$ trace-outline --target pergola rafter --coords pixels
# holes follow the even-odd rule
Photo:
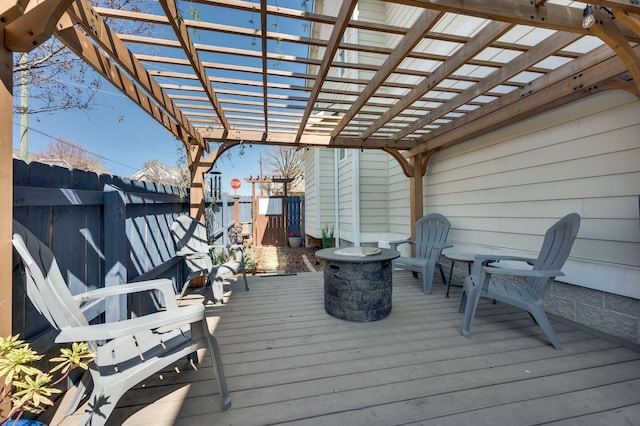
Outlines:
[[[67,47],[81,58],[97,72],[111,83],[133,101],[137,103],[140,107],[164,127],[181,140],[186,141],[188,137],[178,125],[162,110],[152,100],[134,81],[129,78],[103,53],[93,45],[82,31],[74,26],[70,15],[65,15],[59,22],[55,34]]]
[[[267,0],[261,0],[261,8],[260,15],[262,32],[261,33],[261,48],[263,53],[261,56],[262,85],[263,91],[262,90],[263,102],[263,115],[264,119],[263,121],[265,133],[269,133],[268,104],[268,93],[269,89],[268,74],[268,61],[266,53],[267,51],[267,33],[266,28],[268,28],[267,19]]]
[[[554,51],[567,45],[577,39],[576,35],[569,33],[558,33],[534,47],[527,55],[522,55],[492,74],[486,79],[480,83],[470,88],[459,96],[444,104],[425,117],[419,119],[399,133],[395,136],[398,140],[411,133],[416,129],[425,126],[434,120],[445,115],[461,105],[476,97],[527,68],[532,64],[540,61]]]
[[[449,0],[434,3],[429,0],[388,0],[393,2],[420,7],[428,7],[438,10],[454,13],[460,13],[515,24],[528,25],[560,31],[579,33],[585,35],[589,34],[589,29],[582,27],[583,10],[576,8],[569,8],[563,5],[546,2],[542,7],[536,7],[535,2],[529,2],[506,0],[495,0],[488,3],[482,0]],[[598,5],[636,13],[640,12],[640,5],[631,1],[621,2],[603,1],[591,1],[590,4]],[[637,35],[622,25],[616,24],[625,37],[631,38],[633,42],[638,42]]]
[[[581,64],[577,72],[574,65],[568,65],[545,77],[543,81],[536,81],[530,85],[529,90],[516,92],[506,96],[499,100],[468,114],[465,118],[465,122],[454,126],[450,123],[434,131],[429,140],[407,152],[405,156],[410,156],[436,149],[467,139],[506,124],[532,116],[589,95],[599,90],[600,82],[604,80],[607,84],[626,71],[625,63],[617,56],[612,53],[605,45],[596,50],[592,55],[586,56],[580,60]],[[640,45],[633,50],[640,51]]]
[[[78,24],[84,29],[85,33],[92,33],[95,41],[125,72],[135,80],[136,84],[148,93],[153,99],[171,118],[177,125],[182,127],[181,134],[185,135],[181,140],[188,146],[190,139],[204,147],[205,141],[197,130],[185,118],[180,110],[174,104],[143,64],[132,54],[126,46],[113,32],[88,4],[85,0],[76,0],[69,9],[69,13]],[[113,81],[113,74],[107,74],[106,78],[114,85],[118,85],[118,81]],[[88,22],[92,22],[92,27],[87,26]],[[68,38],[66,43],[73,43]],[[77,52],[79,47],[74,48]]]
[[[360,148],[394,147],[423,153],[427,142],[453,127],[458,135],[477,134],[476,130],[465,131],[469,119],[513,98],[513,94],[544,81],[564,64],[577,69],[594,50],[569,48],[573,42],[585,42],[591,33],[607,43],[624,62],[636,85],[640,69],[633,47],[640,40],[638,19],[640,7],[632,2],[595,1],[599,23],[592,29],[581,28],[582,10],[551,1],[524,2],[504,0],[494,2],[445,0],[433,3],[426,0],[388,0],[398,7],[416,7],[422,16],[406,27],[372,22],[353,16],[354,2],[343,1],[335,16],[281,7],[264,0],[259,3],[236,0],[196,0],[195,5],[219,15],[228,10],[258,14],[258,27],[242,26],[242,20],[217,22],[183,17],[175,0],[161,0],[162,9],[141,11],[95,7],[91,16],[86,2],[77,0],[68,11],[83,30],[82,39],[95,45],[95,67],[103,60],[116,62],[115,68],[103,73],[177,137],[205,147],[205,139],[213,137],[223,141]],[[9,39],[20,22],[38,22],[36,9],[57,11],[71,2],[47,0],[30,7],[25,2],[8,2],[0,12]],[[105,18],[127,22],[139,22],[171,30],[163,36],[114,33],[101,20]],[[447,31],[437,25],[452,16],[456,19],[490,19],[476,35]],[[395,39],[389,46],[342,39],[348,28]],[[280,18],[304,22],[318,30],[302,35],[282,27],[269,31],[269,20]],[[539,28],[556,33],[544,36],[532,46],[507,35],[524,27],[532,34]],[[306,47],[308,54],[273,52],[273,43]],[[215,41],[218,35],[246,37],[246,48]],[[622,87],[618,75],[597,82],[602,87]],[[368,60],[345,59],[344,52],[351,52]],[[201,32],[203,40],[193,41],[189,30]],[[161,53],[145,52],[145,46],[156,46]],[[507,58],[496,58],[485,53],[491,49]],[[250,38],[258,38],[258,49],[249,47]],[[82,56],[90,49],[76,47]],[[193,101],[174,104],[179,98]],[[284,110],[295,111],[295,115],[282,114]],[[207,60],[213,53],[219,61]]]
[[[367,138],[397,114],[408,107],[419,99],[432,88],[436,86],[449,75],[450,72],[458,68],[493,40],[505,31],[510,26],[507,24],[496,22],[490,24],[470,42],[466,44],[441,65],[431,77],[423,80],[420,84],[416,85],[405,97],[393,106],[375,123],[366,130],[361,136],[364,140]],[[397,137],[398,140],[411,133],[411,131],[407,131]]]
[[[389,55],[379,70],[360,93],[357,99],[340,121],[334,128],[332,132],[332,137],[338,135],[363,107],[368,100],[373,96],[378,89],[423,38],[441,15],[441,14],[429,10],[425,10],[415,23],[411,29],[401,41],[398,45]]]
[[[317,99],[323,86],[330,67],[334,57],[339,47],[340,41],[345,31],[357,3],[357,0],[346,0],[342,5],[338,14],[339,19],[334,26],[330,36],[324,58],[319,68],[318,76],[315,82],[302,118],[300,124],[297,135],[296,140],[300,140],[302,136]]]
[[[181,45],[208,97],[213,107],[217,114],[221,125],[227,132],[229,129],[229,124],[224,116],[224,112],[219,103],[215,92],[208,78],[203,64],[187,30],[187,28],[174,0],[159,0],[168,18],[169,23],[176,34]]]

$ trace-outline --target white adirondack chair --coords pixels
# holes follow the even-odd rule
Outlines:
[[[189,271],[188,280],[182,289],[180,297],[183,296],[194,277],[205,275],[210,283],[214,302],[223,301],[223,290],[222,281],[229,278],[238,273],[242,273],[246,291],[249,291],[246,275],[243,249],[241,245],[208,245],[205,226],[200,222],[187,215],[180,215],[173,223],[171,227],[171,234],[175,244],[176,255],[182,256]],[[233,258],[222,264],[213,266],[211,251],[216,249],[227,250],[232,254]]]
[[[556,336],[545,312],[543,301],[546,290],[553,277],[565,275],[561,270],[569,255],[580,226],[580,216],[575,213],[571,213],[560,220],[547,230],[538,258],[536,259],[513,256],[476,256],[472,268],[471,275],[465,279],[460,305],[460,312],[464,312],[462,335],[469,338],[472,323],[480,297],[484,297],[503,302],[527,311],[543,330],[555,348],[561,351],[562,347]],[[483,263],[501,261],[518,261],[525,262],[533,266],[533,270],[527,270],[486,266]],[[524,287],[499,279],[501,275],[526,277],[526,283]]]
[[[59,332],[54,342],[61,343],[85,341],[98,356],[90,366],[93,388],[81,424],[101,425],[106,422],[119,400],[126,391],[146,378],[184,357],[190,357],[199,349],[209,350],[218,384],[223,411],[231,406],[231,399],[228,391],[221,357],[216,339],[209,330],[205,316],[204,304],[196,304],[178,308],[172,283],[166,279],[159,279],[103,288],[73,296],[69,290],[52,252],[36,237],[22,225],[14,220],[12,242],[24,265],[27,293],[34,306]],[[166,306],[164,311],[116,322],[90,325],[80,310],[82,304],[92,300],[118,295],[157,290],[162,293]],[[85,389],[81,384],[72,404],[76,408]]]
[[[423,284],[423,290],[425,294],[432,294],[433,277],[436,266],[438,267],[443,281],[446,283],[442,266],[439,262],[442,249],[446,248],[446,241],[450,227],[450,223],[448,219],[442,215],[437,213],[432,213],[423,217],[416,222],[416,240],[405,240],[391,241],[389,244],[392,249],[396,249],[398,245],[407,243],[416,246],[415,251],[415,257],[400,257],[393,260],[393,266],[412,271],[416,279],[419,272],[422,276]]]

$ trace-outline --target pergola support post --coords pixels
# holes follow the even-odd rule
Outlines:
[[[189,164],[191,184],[190,185],[190,216],[203,223],[205,222],[205,196],[204,192],[205,188],[204,176],[213,166],[204,161],[204,151],[202,147],[198,145],[192,145],[189,152],[190,160],[190,164]]]
[[[422,155],[411,157],[410,162],[414,172],[412,174],[409,178],[410,196],[410,212],[411,234],[411,238],[415,240],[416,232],[416,223],[423,215],[423,183],[422,179],[423,175],[421,172],[422,166]]]
[[[383,148],[383,150],[393,157],[397,161],[404,173],[409,178],[410,192],[410,210],[411,232],[411,238],[415,240],[416,232],[415,225],[417,221],[424,216],[423,201],[423,177],[426,173],[427,165],[430,158],[435,151],[431,150],[424,153],[419,153],[407,159],[398,149],[392,148]],[[412,251],[415,249],[412,246]]]
[[[13,200],[13,171],[12,148],[12,116],[13,106],[12,87],[13,53],[5,47],[4,31],[0,31],[0,123],[4,123],[0,128],[0,192],[5,200]],[[3,208],[0,212],[0,336],[4,337],[12,334],[12,245],[11,241],[12,231],[12,217],[13,209]]]

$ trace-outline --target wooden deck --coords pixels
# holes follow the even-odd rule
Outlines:
[[[283,424],[310,425],[381,425],[418,424],[424,425],[581,424],[640,424],[640,353],[561,322],[553,322],[564,351],[555,351],[527,314],[504,305],[481,302],[470,340],[459,335],[463,316],[457,310],[460,288],[452,289],[452,298],[444,298],[445,287],[436,279],[433,296],[423,295],[420,282],[404,271],[394,273],[393,311],[385,320],[369,323],[353,323],[336,319],[324,313],[322,273],[250,279],[250,293],[237,284],[227,304],[207,308],[221,348],[233,406],[222,413],[215,383],[206,379],[212,376],[210,358],[205,358],[197,372],[184,364],[144,383],[124,396],[110,420],[110,424],[143,425],[260,425]],[[63,420],[62,425],[78,424],[80,412]]]

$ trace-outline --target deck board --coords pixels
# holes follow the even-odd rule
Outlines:
[[[640,416],[640,353],[561,321],[553,324],[565,350],[555,351],[544,334],[525,313],[508,306],[484,301],[480,304],[470,339],[459,336],[463,315],[457,312],[460,288],[452,289],[452,297],[444,298],[445,287],[436,281],[432,297],[422,294],[419,281],[402,271],[394,273],[393,311],[384,321],[356,323],[336,319],[324,313],[322,273],[311,273],[279,277],[251,277],[251,291],[245,293],[241,284],[232,286],[227,304],[206,307],[219,342],[233,404],[230,410],[221,413],[210,360],[207,356],[195,372],[185,362],[148,380],[124,396],[108,423],[132,425],[250,425],[283,424],[315,425],[486,424],[532,424],[550,422],[562,424],[614,423],[627,418],[633,425]],[[77,424],[79,413],[65,419],[62,424]],[[197,294],[190,301],[199,303]]]

